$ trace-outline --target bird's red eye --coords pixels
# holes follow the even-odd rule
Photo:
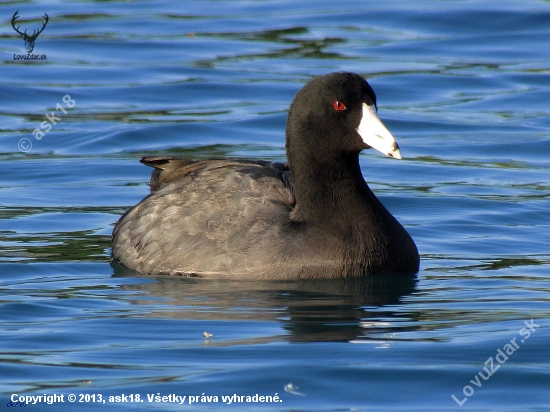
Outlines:
[[[338,111],[341,111],[346,109],[346,105],[343,102],[339,101],[334,101],[333,104],[334,109]]]

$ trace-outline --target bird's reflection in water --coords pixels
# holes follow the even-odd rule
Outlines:
[[[165,318],[173,318],[203,320],[247,320],[280,322],[286,334],[277,338],[293,342],[367,340],[383,331],[392,332],[392,318],[401,318],[404,314],[395,312],[391,306],[400,304],[403,297],[410,295],[415,289],[417,280],[415,274],[393,274],[350,279],[270,281],[239,281],[212,279],[174,277],[167,276],[148,277],[153,281],[122,286],[142,293],[133,299],[133,303],[152,305],[150,316],[161,316]],[[113,265],[116,277],[141,276],[118,265]]]

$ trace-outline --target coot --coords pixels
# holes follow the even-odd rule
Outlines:
[[[141,162],[155,168],[152,174],[149,195],[120,218],[113,231],[113,255],[115,262],[140,273],[242,279],[280,279],[353,277],[383,273],[419,271],[419,257],[416,245],[401,224],[392,216],[371,191],[363,178],[359,164],[359,151],[372,147],[393,158],[401,159],[401,153],[395,140],[376,115],[376,96],[369,84],[358,74],[339,72],[315,78],[304,86],[296,95],[289,111],[286,130],[286,145],[288,164],[254,160],[188,160],[169,157],[144,157]]]

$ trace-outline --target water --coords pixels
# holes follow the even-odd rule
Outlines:
[[[412,410],[541,411],[550,409],[550,261],[549,106],[550,76],[550,1],[396,1],[384,2],[198,1],[3,3],[0,49],[0,204],[0,400],[8,406],[12,395],[63,395],[64,403],[34,405],[32,410],[268,410],[273,411]],[[285,113],[296,91],[313,76],[340,70],[355,71],[368,78],[378,95],[380,116],[399,141],[405,160],[397,161],[367,150],[360,158],[363,172],[374,191],[413,236],[421,254],[421,271],[414,278],[375,278],[355,281],[245,282],[140,277],[116,271],[110,266],[110,233],[119,216],[147,194],[150,169],[137,162],[141,155],[167,154],[191,157],[234,156],[284,160]],[[15,61],[13,55],[25,54],[24,44],[9,24],[18,9],[22,28],[39,28],[43,12],[51,19],[36,41],[34,54],[48,56],[44,61]],[[148,396],[194,396],[194,404],[150,401]],[[221,396],[270,396],[270,402],[223,401]],[[57,106],[57,122],[47,131],[41,125]],[[76,405],[67,401],[70,394],[78,395]]]

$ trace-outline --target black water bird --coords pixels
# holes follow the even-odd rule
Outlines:
[[[364,180],[359,164],[359,153],[370,146],[393,158],[402,159],[396,140],[377,117],[376,96],[369,84],[358,74],[339,72],[315,78],[304,86],[296,95],[289,111],[286,130],[286,145],[288,164],[256,160],[188,160],[169,157],[144,157],[141,162],[154,168],[150,184],[151,194],[121,217],[113,231],[113,257],[116,262],[140,273],[243,279],[279,279],[352,277],[395,272],[417,272],[419,267],[419,255],[415,244],[407,232],[374,195]]]

